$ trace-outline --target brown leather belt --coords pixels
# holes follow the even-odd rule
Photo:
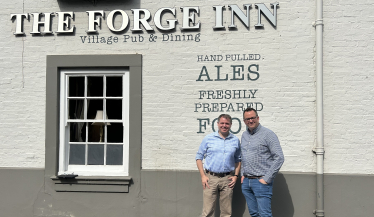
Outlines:
[[[220,177],[224,177],[231,174],[231,172],[223,173],[217,173],[211,172],[207,170],[206,169],[206,173],[214,176]]]
[[[251,179],[259,179],[263,177],[264,176],[252,176],[244,175],[246,178]]]

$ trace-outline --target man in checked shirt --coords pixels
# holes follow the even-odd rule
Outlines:
[[[196,161],[201,177],[203,189],[203,208],[202,217],[213,217],[215,209],[216,201],[218,194],[220,197],[220,217],[231,217],[232,209],[232,201],[233,189],[238,178],[241,163],[240,150],[240,140],[230,132],[232,122],[231,115],[223,114],[218,117],[217,126],[218,124],[218,131],[205,136],[196,155]],[[205,157],[204,167],[202,161]]]
[[[244,122],[248,128],[243,134],[241,140],[241,153],[242,157],[241,172],[242,193],[244,194],[251,217],[272,217],[271,202],[273,185],[273,181],[284,161],[284,156],[278,138],[274,132],[262,126],[259,122],[259,117],[256,110],[252,108],[247,108],[243,113]]]

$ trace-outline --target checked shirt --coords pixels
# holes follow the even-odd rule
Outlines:
[[[264,181],[271,183],[275,177],[282,165],[284,161],[284,156],[278,138],[274,132],[264,127],[259,124],[257,128],[251,133],[247,129],[243,134],[241,140],[241,154],[242,158],[241,171],[241,175],[256,176],[263,176]]]

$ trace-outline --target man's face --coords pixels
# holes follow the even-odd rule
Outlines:
[[[259,124],[259,118],[254,111],[248,111],[250,112],[245,112],[243,116],[244,118],[244,122],[250,131],[254,130]]]
[[[218,123],[217,123],[219,131],[222,135],[226,135],[228,134],[232,124],[231,125],[230,120],[223,117],[221,117]]]

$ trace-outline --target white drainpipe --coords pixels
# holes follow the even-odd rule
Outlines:
[[[317,15],[315,23],[316,35],[316,68],[317,88],[316,92],[317,122],[317,142],[316,147],[314,151],[316,155],[317,159],[317,170],[316,174],[317,180],[317,206],[314,212],[316,216],[320,217],[324,216],[324,157],[324,133],[323,110],[323,0],[316,0],[316,15]]]

